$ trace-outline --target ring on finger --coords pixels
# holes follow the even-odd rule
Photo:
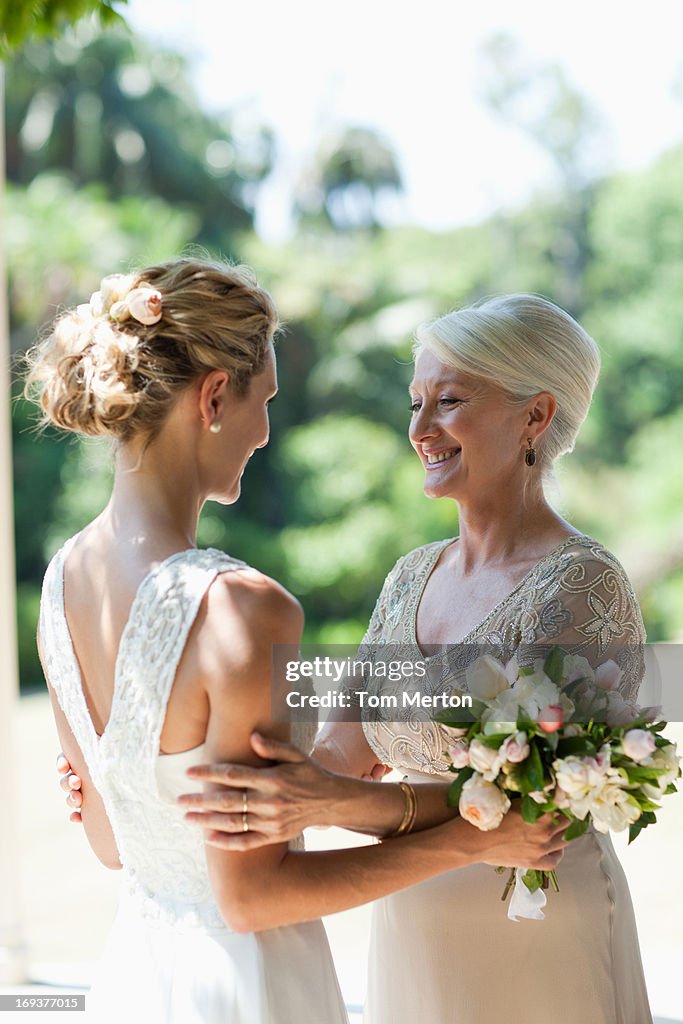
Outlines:
[[[242,830],[247,833],[248,829],[248,822],[247,818],[248,812],[248,798],[246,789],[242,789]]]

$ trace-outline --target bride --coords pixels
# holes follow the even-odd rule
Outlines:
[[[254,729],[283,742],[289,731],[270,722],[272,646],[299,643],[302,625],[301,607],[280,585],[223,551],[195,548],[197,518],[205,501],[236,502],[246,461],[268,441],[268,405],[277,391],[273,338],[278,320],[271,299],[242,267],[181,258],[132,275],[107,277],[89,302],[59,317],[50,335],[30,353],[29,390],[35,392],[47,422],[67,431],[115,439],[115,486],[105,510],[57,552],[47,569],[42,593],[38,642],[63,751],[83,784],[81,814],[88,840],[102,863],[122,871],[121,902],[89,1001],[92,1019],[160,1024],[340,1024],[347,1019],[320,918],[476,862],[553,868],[562,855],[561,829],[546,820],[530,828],[514,813],[494,832],[482,833],[442,813],[419,816],[420,831],[408,834],[416,816],[411,785],[385,787],[387,800],[367,828],[400,839],[362,849],[304,853],[298,836],[235,854],[187,821],[176,800],[186,787],[185,770],[196,761],[264,764],[249,746]],[[239,820],[243,835],[251,835],[252,809],[246,789],[240,793]],[[377,787],[358,782],[366,794]],[[305,735],[292,737],[305,748]]]

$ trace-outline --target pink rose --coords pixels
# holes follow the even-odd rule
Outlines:
[[[139,287],[132,290],[126,297],[126,303],[131,316],[136,320],[144,325],[153,325],[161,320],[162,312],[162,297],[160,291],[147,287]]]
[[[500,756],[503,760],[513,763],[519,763],[525,760],[530,754],[530,748],[527,739],[527,733],[522,731],[507,737],[504,741],[499,750]]]
[[[475,773],[464,785],[461,792],[459,803],[460,816],[484,832],[498,827],[510,806],[510,801],[504,792],[492,783],[484,780],[481,775]]]
[[[502,765],[502,760],[499,750],[487,746],[476,738],[472,740],[469,749],[469,764],[488,781],[493,781],[499,773]]]
[[[557,704],[549,704],[540,712],[539,719],[539,726],[547,733],[552,733],[557,731],[562,727],[564,719],[563,709],[561,705]]]
[[[449,747],[447,753],[451,760],[453,765],[457,770],[468,766],[470,762],[468,743],[462,739],[457,739],[453,745]]]
[[[626,732],[622,741],[623,753],[637,763],[642,762],[653,753],[656,747],[654,736],[648,731],[640,729],[631,729]]]
[[[596,683],[601,689],[610,691],[617,690],[620,682],[623,676],[623,671],[611,658],[596,668],[594,674]]]

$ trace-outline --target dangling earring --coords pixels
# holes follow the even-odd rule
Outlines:
[[[213,421],[209,427],[209,431],[214,434],[220,433],[222,428],[222,424],[218,421]]]
[[[536,449],[532,443],[532,439],[528,436],[527,441],[528,447],[524,454],[525,460],[526,465],[530,467],[534,466],[536,462]]]

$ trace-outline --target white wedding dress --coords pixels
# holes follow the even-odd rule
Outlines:
[[[223,922],[211,891],[201,830],[186,824],[175,797],[192,788],[183,771],[190,765],[202,761],[203,747],[173,755],[159,755],[160,737],[176,669],[204,594],[219,573],[242,569],[246,565],[217,550],[188,550],[172,555],[146,576],[138,589],[119,645],[110,718],[103,735],[98,738],[87,708],[64,609],[63,564],[74,537],[53,558],[46,573],[41,600],[40,630],[47,676],[83,754],[93,782],[103,800],[123,864],[120,905],[91,991],[86,998],[87,1018],[98,1024],[237,1024],[348,1024],[323,924],[318,920],[250,934],[233,933]],[[293,736],[296,743],[310,745],[313,736]]]

